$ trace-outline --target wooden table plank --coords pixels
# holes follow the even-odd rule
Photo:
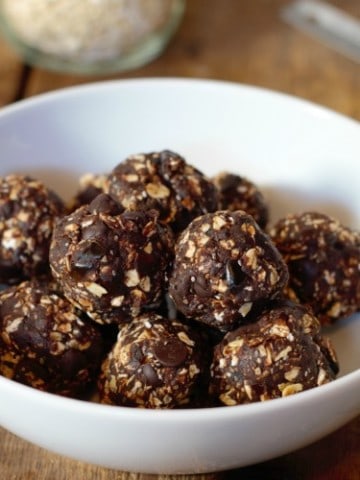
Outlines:
[[[22,62],[12,48],[10,48],[6,42],[0,36],[0,107],[9,103],[17,99],[23,71],[24,69]]]
[[[26,91],[27,96],[63,87],[105,79],[152,76],[177,76],[211,78],[247,83],[282,91],[314,101],[360,120],[360,65],[284,23],[280,18],[279,11],[289,1],[283,0],[262,0],[255,2],[249,2],[245,0],[226,0],[222,2],[215,0],[190,0],[188,4],[184,20],[177,34],[163,55],[148,65],[132,71],[107,77],[95,77],[60,74],[38,69],[33,72]],[[356,0],[332,0],[331,3],[360,18],[360,2]]]

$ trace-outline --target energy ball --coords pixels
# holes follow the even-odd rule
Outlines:
[[[109,192],[125,209],[136,210],[143,210],[156,209],[159,213],[159,220],[164,224],[169,224],[176,233],[184,229],[193,218],[208,212],[212,212],[218,209],[218,193],[213,183],[176,153],[165,150],[160,152],[129,156],[125,161],[116,166],[109,177]]]
[[[103,345],[101,333],[95,324],[69,302],[55,293],[49,290],[41,283],[33,281],[26,281],[18,285],[10,287],[0,293],[0,373],[6,377],[41,390],[68,396],[77,396],[85,391],[97,377],[103,356]]]
[[[180,236],[175,248],[175,257],[173,269],[170,275],[169,292],[177,309],[186,316],[225,331],[233,329],[248,318],[250,312],[263,303],[280,295],[288,279],[287,268],[281,256],[269,238],[259,227],[252,216],[242,211],[219,211],[196,218]]]
[[[50,262],[53,275],[70,301],[88,314],[92,319],[101,324],[115,323],[120,324],[139,314],[142,309],[155,305],[159,302],[167,282],[167,271],[173,256],[173,235],[168,227],[160,225],[157,220],[157,212],[122,211],[110,196],[102,193],[88,205],[81,207],[71,214],[61,219],[55,227],[50,250]]]
[[[278,221],[270,231],[270,235],[283,257],[288,266],[290,276],[288,290],[288,295],[302,303],[310,305],[322,324],[330,324],[355,312],[360,309],[360,233],[343,226],[339,221],[324,214],[313,212],[306,212],[301,214],[290,215]]]
[[[46,273],[49,269],[48,261],[49,247],[55,220],[64,213],[65,208],[61,199],[41,182],[28,176],[17,175],[13,174],[5,177],[0,177],[0,283],[11,284],[18,283],[22,280]]]
[[[329,382],[335,378],[338,371],[338,364],[335,352],[329,340],[320,336],[320,324],[307,307],[283,302],[262,313],[255,322],[242,326],[226,335],[221,343],[215,347],[213,361],[211,367],[210,394],[216,397],[221,404],[229,406],[267,400],[291,395]]]
[[[86,173],[80,177],[79,182],[79,190],[69,206],[69,211],[73,211],[82,206],[91,203],[91,201],[95,199],[96,196],[103,193],[107,193],[107,183],[108,179],[107,175],[102,174]]]
[[[269,210],[263,195],[256,185],[249,180],[241,176],[225,172],[221,172],[212,179],[219,192],[220,198],[220,209],[233,211],[242,210],[253,216],[255,220],[262,229],[266,227],[269,217]]]
[[[100,401],[109,404],[158,409],[180,407],[190,403],[200,383],[203,367],[202,355],[204,348],[197,342],[197,337],[188,326],[175,320],[169,320],[154,313],[145,313],[136,318],[130,323],[125,325],[121,328],[115,345],[103,363],[99,381]]]

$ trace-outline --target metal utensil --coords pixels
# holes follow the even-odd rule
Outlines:
[[[283,20],[320,40],[325,44],[331,47],[355,61],[360,62],[360,20],[354,17],[340,9],[321,1],[315,0],[298,0],[282,9],[281,14]]]

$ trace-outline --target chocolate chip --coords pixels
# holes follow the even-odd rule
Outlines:
[[[69,349],[64,352],[58,359],[58,364],[65,379],[66,378],[72,378],[76,377],[77,372],[87,367],[87,360],[85,355],[81,351],[74,349]]]
[[[319,265],[314,261],[310,259],[306,259],[302,258],[300,260],[296,260],[292,262],[291,267],[292,271],[298,275],[303,275],[311,279],[316,278],[319,274]]]
[[[98,218],[94,218],[91,224],[83,228],[82,229],[82,238],[83,240],[87,240],[95,237],[97,238],[101,238],[101,237],[106,235],[107,231],[107,228],[105,224]]]
[[[96,214],[101,213],[105,213],[111,215],[115,215],[120,214],[123,210],[119,205],[119,204],[115,202],[113,198],[106,194],[102,193],[95,197],[95,198],[89,205],[89,209],[92,213]]]
[[[93,241],[86,241],[88,240],[80,242],[77,250],[74,253],[72,257],[72,266],[76,269],[90,269],[95,267],[104,253],[102,246],[98,243]]]
[[[186,360],[188,353],[187,349],[183,342],[175,338],[170,338],[170,339],[159,342],[155,345],[154,349],[154,353],[157,359],[165,366],[171,367],[175,367],[180,365]]]
[[[4,202],[4,203],[0,205],[0,217],[2,220],[11,218],[14,214],[15,208],[16,210],[15,202],[10,200],[7,201],[9,202]]]
[[[136,343],[132,344],[130,350],[131,354],[131,358],[139,363],[143,360],[143,356],[144,356],[141,349]]]
[[[238,262],[238,261],[233,260],[229,260],[226,264],[225,269],[226,280],[229,285],[232,286],[239,286],[244,280],[246,276]]]
[[[48,327],[47,324],[46,313],[43,308],[39,305],[36,312],[36,322],[34,315],[28,316],[24,315],[22,321],[19,325],[16,331],[11,333],[11,337],[22,351],[31,346],[34,351],[42,353],[48,350],[49,346],[49,342],[46,336]]]
[[[146,384],[151,386],[154,387],[160,386],[162,383],[153,367],[149,364],[145,364],[142,368],[142,374],[144,375]]]
[[[212,295],[211,289],[210,289],[208,284],[204,276],[198,274],[193,285],[193,288],[197,295],[199,295],[203,297],[211,297]]]

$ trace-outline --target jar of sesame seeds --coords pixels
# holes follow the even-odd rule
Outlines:
[[[107,74],[132,69],[149,62],[161,53],[180,23],[186,0],[0,0],[0,29],[4,36],[17,50],[26,62],[54,70],[82,74]]]

